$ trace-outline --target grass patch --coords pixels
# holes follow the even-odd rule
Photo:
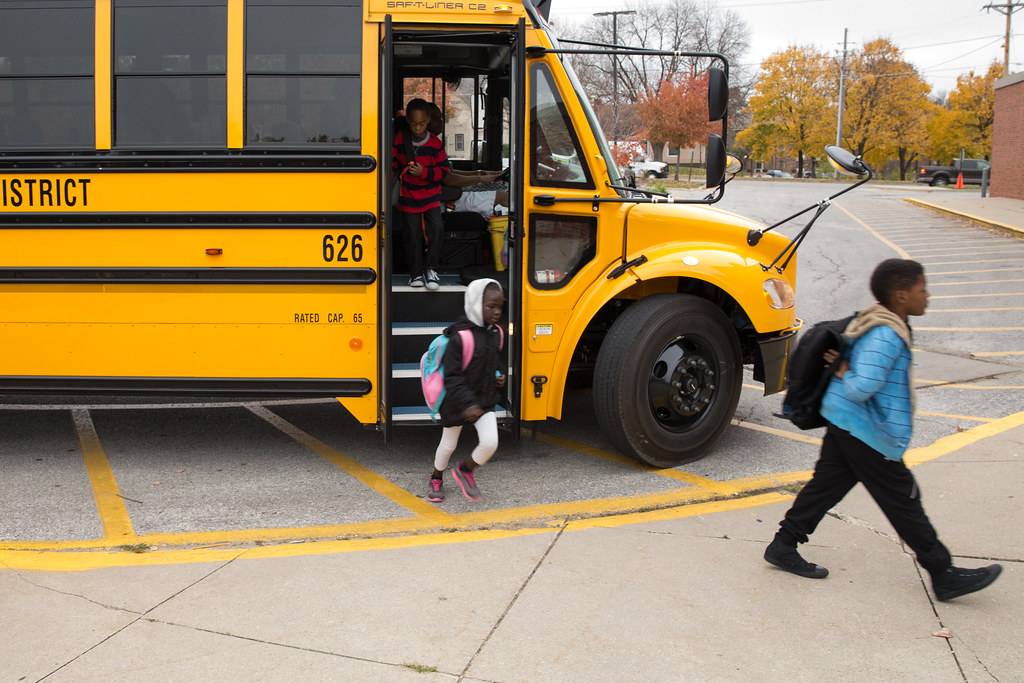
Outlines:
[[[418,673],[434,673],[438,671],[436,667],[413,663],[404,663],[400,666],[402,666]]]
[[[124,551],[139,554],[147,552],[153,549],[153,546],[146,543],[140,543],[136,544],[127,544],[119,546],[120,549]]]

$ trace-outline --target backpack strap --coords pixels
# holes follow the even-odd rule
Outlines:
[[[499,339],[499,351],[504,349],[503,348],[505,340],[504,331],[500,325],[495,325],[498,331]]]
[[[464,372],[472,360],[475,347],[475,340],[471,329],[463,329],[459,331],[459,336],[462,343],[462,351],[461,367]]]

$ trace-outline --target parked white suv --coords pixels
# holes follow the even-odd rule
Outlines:
[[[639,176],[643,176],[649,178],[668,178],[668,164],[664,162],[652,161],[635,161],[630,164],[630,168]]]

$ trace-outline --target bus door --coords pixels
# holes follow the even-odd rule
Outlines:
[[[417,25],[391,24],[385,20],[381,35],[381,154],[382,279],[391,285],[382,295],[382,326],[390,337],[381,339],[382,361],[390,371],[383,407],[385,426],[435,424],[424,402],[420,380],[419,360],[434,338],[463,315],[466,283],[479,278],[494,278],[506,288],[508,339],[502,364],[510,369],[507,391],[495,410],[505,426],[517,429],[519,397],[517,392],[519,347],[517,316],[521,315],[518,236],[522,231],[519,207],[522,201],[521,170],[523,123],[522,69],[524,21],[518,27],[446,30],[429,30]],[[395,207],[398,185],[390,166],[392,140],[408,126],[396,114],[415,98],[437,105],[441,117],[430,123],[440,137],[453,172],[443,185],[441,220],[444,228],[437,272],[441,281],[434,287],[410,271],[411,255],[405,253],[408,221]],[[508,213],[508,255],[504,259],[500,220],[492,220],[494,213]],[[488,180],[473,180],[483,174]]]
[[[523,277],[523,344],[522,411],[524,420],[540,420],[559,415],[558,408],[549,409],[549,397],[560,396],[565,378],[554,375],[555,355],[562,342],[573,307],[596,278],[621,254],[621,232],[614,231],[622,205],[590,202],[597,195],[615,194],[607,188],[607,169],[585,113],[556,55],[528,60],[524,173],[525,180]]]

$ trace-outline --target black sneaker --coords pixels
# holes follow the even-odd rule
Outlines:
[[[1002,567],[998,563],[975,569],[967,569],[955,567],[951,567],[936,576],[932,576],[933,589],[938,600],[945,601],[983,589],[995,581],[1001,573]]]
[[[795,547],[789,546],[774,539],[767,547],[764,554],[764,559],[769,563],[781,569],[805,578],[820,579],[827,577],[829,572],[826,568],[804,560],[797,551]]]

